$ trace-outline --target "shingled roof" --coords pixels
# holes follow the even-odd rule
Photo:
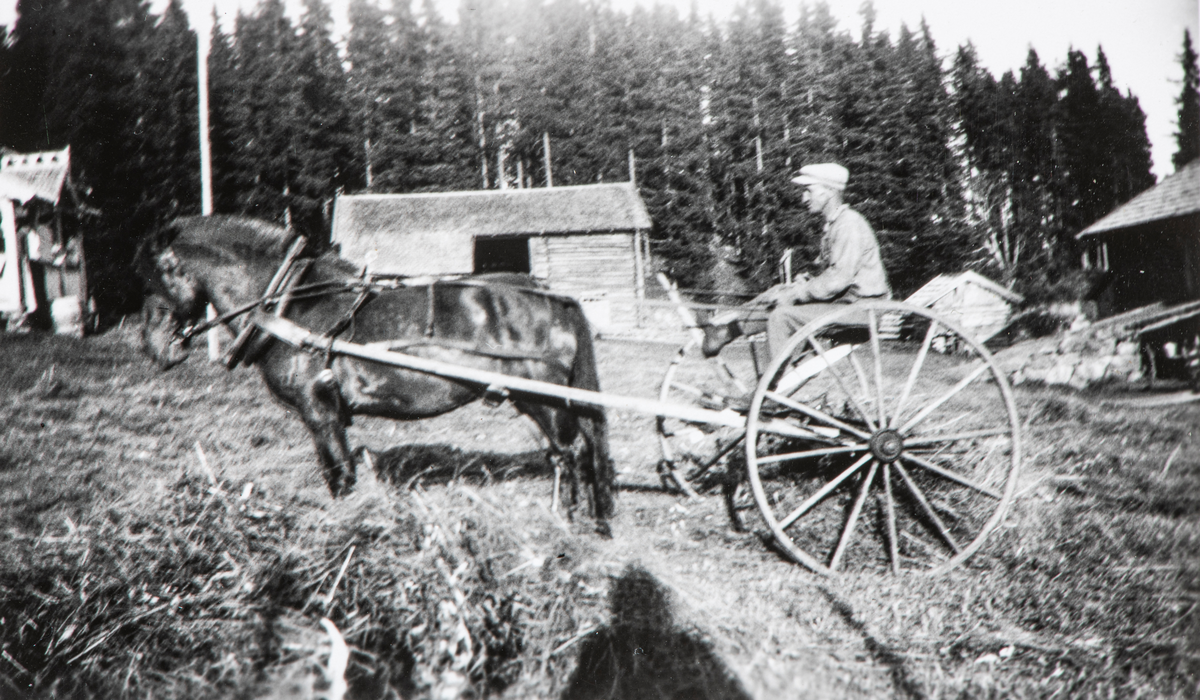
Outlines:
[[[407,234],[442,233],[476,236],[565,234],[645,230],[651,228],[651,218],[632,183],[615,183],[577,186],[394,195],[342,195],[338,200],[334,224],[335,230],[365,232],[401,231]]]
[[[1200,159],[1195,159],[1156,185],[1146,190],[1080,232],[1078,238],[1192,214],[1200,213]]]
[[[69,147],[60,151],[41,152],[18,154],[6,154],[0,157],[0,171],[9,177],[4,179],[11,184],[17,182],[22,184],[37,197],[51,203],[57,203],[69,170]]]

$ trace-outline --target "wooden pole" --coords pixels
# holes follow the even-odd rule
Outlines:
[[[255,311],[249,321],[272,335],[297,348],[349,356],[486,387],[498,387],[545,398],[557,398],[568,404],[577,403],[679,419],[691,422],[742,429],[746,427],[746,417],[730,409],[716,411],[685,404],[593,391],[489,371],[443,361],[391,351],[381,344],[362,345],[319,336],[288,320]],[[759,423],[760,432],[794,438],[828,440],[838,437],[840,430],[821,426],[811,428],[776,419],[767,419]],[[802,382],[791,383],[791,376],[797,372],[817,373],[827,365],[821,363],[838,361],[818,358],[818,363],[805,362],[780,379],[780,383],[793,388]],[[848,355],[854,346],[839,346]]]
[[[550,140],[547,132],[543,132],[544,167],[546,175],[546,187],[553,187],[552,171],[551,164],[551,153]]]
[[[745,428],[745,417],[728,410],[720,412],[684,404],[675,404],[637,397],[608,394],[498,373],[466,366],[391,351],[371,345],[360,345],[339,340],[327,341],[286,319],[254,313],[252,322],[267,332],[298,348],[328,349],[335,354],[350,356],[483,386],[497,386],[520,392],[571,402],[673,417],[709,424],[740,428]],[[793,430],[811,437],[812,433],[797,426]]]
[[[212,173],[209,114],[208,57],[210,50],[211,29],[206,32],[197,31],[198,50],[197,54],[199,110],[199,141],[201,164],[201,214],[206,216],[213,213]]]
[[[197,31],[197,62],[198,84],[199,136],[201,185],[201,215],[206,216],[213,214],[212,168],[210,143],[208,57],[210,51],[211,27],[206,31]],[[209,362],[219,362],[222,358],[218,331],[215,327],[206,334]],[[209,304],[206,310],[206,317],[210,320],[216,317],[216,310]]]

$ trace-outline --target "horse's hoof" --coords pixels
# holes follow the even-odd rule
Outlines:
[[[334,500],[348,496],[354,493],[356,484],[356,478],[343,479],[340,483],[330,483],[330,489],[331,495]]]
[[[597,521],[594,531],[604,539],[613,539],[613,534],[609,521],[603,520],[605,521]]]

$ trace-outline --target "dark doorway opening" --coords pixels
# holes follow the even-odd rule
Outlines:
[[[530,273],[530,263],[528,237],[481,237],[475,239],[474,256],[474,273],[505,272]]]

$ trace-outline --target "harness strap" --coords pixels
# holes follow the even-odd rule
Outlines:
[[[282,286],[283,288],[278,302],[275,309],[275,316],[282,317],[286,312],[287,308],[295,297],[295,291],[299,282],[301,281],[315,261],[311,258],[302,260],[294,267],[292,272]]]
[[[307,239],[303,235],[298,235],[291,245],[284,259],[270,281],[263,295],[264,299],[274,296],[287,277],[292,272],[294,264],[307,243]],[[246,323],[229,348],[224,358],[224,363],[228,370],[235,368],[242,356],[243,350],[254,334],[257,327],[251,323]]]
[[[321,335],[321,339],[326,345],[324,351],[326,369],[332,365],[332,343],[334,339],[352,325],[356,314],[367,302],[375,297],[377,293],[373,290],[368,277],[367,282],[363,287],[347,312],[337,323]]]
[[[424,335],[427,339],[435,336],[435,293],[437,282],[435,281],[428,284],[428,306],[427,323]]]

